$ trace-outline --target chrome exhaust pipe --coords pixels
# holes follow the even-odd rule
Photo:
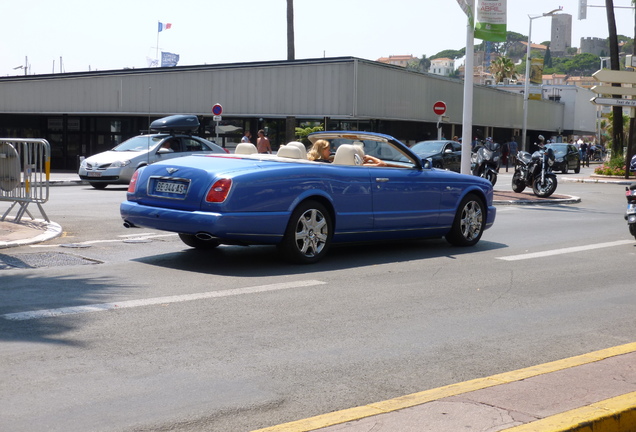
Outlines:
[[[214,239],[214,235],[213,237],[211,234],[203,232],[198,232],[200,233],[195,234],[195,237],[200,240],[207,241]]]
[[[130,222],[126,220],[123,222],[123,226],[126,228],[138,228],[135,225]]]

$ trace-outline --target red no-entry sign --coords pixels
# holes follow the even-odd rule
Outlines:
[[[445,102],[441,101],[437,101],[433,106],[433,110],[436,115],[441,116],[445,114],[447,108]]]

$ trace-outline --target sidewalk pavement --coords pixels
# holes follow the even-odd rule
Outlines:
[[[462,431],[485,432],[636,432],[636,343],[624,345],[506,373],[450,385],[388,400],[261,429],[255,432],[455,432]]]
[[[514,432],[636,432],[636,342],[528,368],[429,390],[384,401],[261,429],[257,432],[370,432],[456,432],[462,430],[485,432],[507,431]],[[0,222],[0,249],[42,242],[60,236],[63,230],[57,223],[29,219],[26,214],[18,225],[9,218]],[[495,186],[495,205],[566,204],[580,202],[580,197],[556,194],[546,199],[537,198],[531,191],[518,194],[508,190],[507,172],[501,183]],[[53,173],[50,179],[50,186],[86,184],[73,173]],[[632,184],[630,180],[589,177],[560,177],[560,181]]]

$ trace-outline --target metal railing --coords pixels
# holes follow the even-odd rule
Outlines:
[[[12,221],[19,223],[26,212],[31,219],[35,219],[27,208],[29,204],[36,203],[44,219],[48,222],[50,221],[42,206],[49,198],[50,160],[50,144],[43,139],[0,138],[0,201],[12,202],[9,208],[1,217],[0,221],[4,221],[11,211],[17,206],[17,213]]]

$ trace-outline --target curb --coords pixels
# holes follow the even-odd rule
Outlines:
[[[558,204],[568,204],[581,203],[581,197],[567,195],[565,198],[547,199],[534,199],[506,200],[493,200],[493,205],[535,205]]]
[[[384,415],[435,402],[441,399],[465,394],[478,390],[496,387],[551,373],[570,369],[630,353],[636,352],[636,342],[627,344],[525,368],[428,390],[366,405],[342,410],[254,430],[251,432],[305,432],[316,431],[380,415]],[[574,409],[508,428],[496,430],[511,432],[632,432],[636,423],[636,391],[586,405]]]
[[[589,178],[578,178],[560,177],[560,179],[566,182],[592,183],[612,184],[629,185],[636,182],[636,179],[628,179],[611,177],[603,176],[592,176]]]
[[[58,237],[62,234],[62,227],[58,224],[54,222],[47,222],[41,219],[36,219],[25,222],[15,223],[11,221],[0,222],[0,227],[12,232],[22,231],[26,231],[33,234],[20,239],[5,241],[0,241],[0,249],[15,247],[39,243]]]

